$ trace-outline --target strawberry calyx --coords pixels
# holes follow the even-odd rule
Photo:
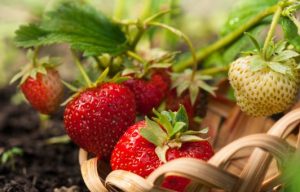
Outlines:
[[[30,77],[34,79],[36,79],[38,73],[45,75],[47,74],[47,69],[56,68],[59,64],[60,66],[61,62],[59,58],[51,57],[48,56],[37,59],[35,53],[31,50],[30,49],[27,53],[27,57],[31,62],[24,66],[21,70],[21,71],[14,75],[10,82],[11,85],[13,83],[20,79],[20,81],[19,85],[23,84],[26,80],[26,79]]]
[[[184,142],[195,142],[207,140],[199,136],[199,134],[205,134],[209,131],[207,128],[197,131],[188,130],[189,126],[188,116],[184,107],[181,104],[179,110],[175,112],[169,111],[163,111],[160,113],[155,110],[153,111],[156,116],[152,118],[152,120],[147,117],[145,118],[146,126],[140,129],[140,135],[148,141],[156,146],[155,151],[159,159],[163,162],[167,162],[166,157],[166,153],[169,148],[180,148]]]
[[[288,75],[293,78],[295,78],[296,71],[299,70],[300,67],[296,62],[294,58],[299,56],[300,54],[293,50],[289,49],[288,50],[287,42],[283,41],[280,41],[276,43],[273,42],[275,41],[271,41],[268,46],[264,55],[263,56],[262,52],[260,48],[258,48],[254,51],[245,53],[247,55],[251,55],[252,57],[250,64],[251,70],[254,72],[266,69],[272,70],[272,71],[286,75]]]
[[[120,73],[124,76],[130,76],[136,78],[145,78],[149,77],[150,72],[157,69],[166,69],[171,67],[174,60],[174,59],[179,52],[167,52],[160,49],[152,49],[150,50],[146,50],[149,52],[142,52],[139,54],[129,51],[127,53],[128,57],[132,58],[134,60],[129,60],[127,59],[124,63],[124,65],[125,69]]]
[[[195,103],[200,90],[201,89],[202,89],[213,95],[215,95],[214,91],[218,88],[214,87],[213,87],[206,83],[205,81],[213,79],[212,78],[212,77],[208,75],[203,75],[199,73],[195,73],[194,76],[193,75],[193,70],[191,69],[187,69],[182,73],[173,73],[171,74],[172,84],[172,89],[176,87],[176,90],[177,96],[181,96],[185,91],[189,91],[190,99],[193,106]]]

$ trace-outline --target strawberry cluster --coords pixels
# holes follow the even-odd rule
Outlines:
[[[66,102],[64,117],[65,130],[75,144],[105,161],[110,161],[113,170],[118,169],[130,171],[141,176],[146,177],[157,168],[167,162],[180,157],[188,157],[207,160],[213,155],[213,150],[208,141],[197,135],[206,133],[206,131],[193,131],[189,129],[197,124],[192,118],[199,115],[199,110],[205,113],[205,105],[201,109],[202,92],[198,92],[195,101],[191,101],[189,90],[185,90],[183,94],[177,94],[176,86],[172,86],[171,69],[167,68],[152,69],[148,67],[143,69],[144,73],[141,77],[138,72],[122,75],[116,75],[109,79],[109,68],[104,69],[94,84],[84,70],[78,58],[76,62],[86,81],[86,86],[76,91]],[[31,105],[40,112],[50,115],[56,112],[62,100],[63,92],[63,82],[66,86],[71,87],[68,83],[62,81],[55,67],[50,65],[50,61],[44,63],[37,60],[35,66],[31,65],[16,78],[22,77],[20,85],[22,91]],[[163,187],[179,191],[183,191],[190,181],[184,178],[176,177],[169,177],[163,182]],[[154,108],[163,108],[166,110],[158,113]],[[152,120],[147,117],[143,120],[135,122],[146,115],[153,118]]]

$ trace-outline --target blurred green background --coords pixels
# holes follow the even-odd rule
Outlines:
[[[180,29],[193,39],[194,45],[198,48],[203,46],[216,39],[217,33],[227,18],[228,12],[235,0],[226,0],[226,4],[223,0],[194,0],[184,0],[180,1],[176,0],[105,0],[84,0],[90,3],[110,17],[114,16],[122,19],[137,18],[141,16],[146,12],[145,8],[154,5],[158,5],[162,7],[165,5],[176,4],[180,9],[180,14],[175,19],[166,18],[166,22]],[[25,50],[17,49],[13,41],[15,30],[21,25],[30,22],[38,21],[42,17],[44,12],[50,9],[58,3],[58,0],[1,0],[0,3],[0,87],[4,86],[8,82],[12,75],[18,71],[20,67],[28,62],[25,56]],[[162,32],[161,37],[153,39],[155,45],[165,48],[171,49],[176,45],[173,40],[177,38],[167,32]],[[42,49],[44,53],[49,53],[56,56],[64,56],[65,63],[68,63],[68,59],[65,55],[67,54],[62,46],[56,47],[54,46]],[[63,76],[68,78],[71,75],[69,70],[64,69],[69,65],[64,65],[59,69]],[[164,39],[164,42],[160,42],[160,39]]]

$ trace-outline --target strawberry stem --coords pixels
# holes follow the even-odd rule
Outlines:
[[[86,72],[83,67],[81,63],[76,55],[76,54],[72,49],[72,55],[76,65],[83,77],[85,81],[87,86],[90,87],[94,86],[93,85],[93,84]]]
[[[177,36],[183,39],[188,46],[192,55],[193,63],[192,62],[193,66],[192,80],[194,79],[197,69],[197,58],[195,49],[191,41],[187,35],[186,35],[182,32],[177,29],[174,28],[168,25],[162,23],[156,22],[149,22],[148,25],[153,26],[161,27],[162,28],[167,30],[171,32]]]
[[[74,92],[77,92],[79,89],[71,84],[63,80],[60,81],[70,90]]]
[[[166,9],[168,10],[163,10],[153,15],[146,19],[145,19],[144,23],[146,24],[155,20],[173,11],[170,9]]]
[[[33,59],[32,57],[33,61],[33,67],[37,67],[38,65],[38,61],[37,63],[38,59],[38,56],[40,48],[40,46],[37,46],[34,50],[33,55]]]
[[[142,23],[141,25],[140,21],[137,21],[136,25],[138,30],[138,31],[130,46],[131,50],[135,50],[136,46],[141,38],[145,31],[145,28],[144,30]]]
[[[271,25],[269,30],[262,50],[263,56],[266,60],[270,59],[265,57],[267,57],[267,52],[266,54],[270,41],[272,40],[275,30],[276,27],[281,15],[283,9],[281,5],[279,5],[278,4],[277,9],[273,17]]]
[[[148,63],[144,60],[144,59],[134,52],[131,51],[127,51],[127,55],[135,60],[144,64]]]
[[[139,76],[140,78],[144,76],[148,71],[148,67],[149,63],[140,56],[134,52],[132,51],[128,51],[126,52],[127,56],[128,56],[139,62],[143,64],[143,70],[141,74]]]
[[[198,62],[203,60],[209,56],[216,51],[228,45],[234,41],[242,35],[246,31],[257,24],[259,22],[266,17],[272,14],[277,10],[278,6],[279,5],[274,5],[274,6],[267,8],[258,14],[243,25],[227,35],[210,45],[205,48],[201,49],[196,52],[196,55]],[[180,62],[173,66],[173,70],[174,72],[178,72],[183,70],[189,66],[193,65],[193,58],[191,57],[186,58],[188,59],[182,59]]]
[[[218,73],[227,72],[229,68],[229,66],[225,66],[223,67],[215,67],[211,68],[203,69],[202,70],[197,73],[200,73],[202,75],[213,75]]]

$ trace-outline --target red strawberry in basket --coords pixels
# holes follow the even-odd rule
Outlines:
[[[152,109],[158,107],[166,95],[167,92],[169,88],[169,82],[165,81],[165,77],[158,73],[153,73],[150,80],[135,78],[130,79],[124,82],[125,87],[126,86],[134,93],[137,107],[137,112],[143,115],[145,115],[152,111]]]
[[[157,168],[168,161],[182,157],[188,157],[207,160],[213,155],[213,150],[209,142],[196,135],[206,131],[188,131],[188,118],[184,108],[181,106],[178,112],[161,112],[163,113],[153,112],[158,116],[152,120],[146,118],[146,121],[141,121],[130,127],[121,138],[116,145],[112,154],[111,161],[111,166],[113,170],[121,169],[129,171],[144,177],[146,177]],[[165,179],[162,186],[164,187],[178,191],[183,191],[190,181],[186,178],[171,176]]]
[[[111,152],[118,140],[129,126],[133,124],[135,120],[135,102],[133,94],[128,88],[123,85],[114,83],[104,83],[94,87],[88,88],[81,92],[68,103],[65,110],[64,117],[65,128],[68,134],[74,142],[84,149],[97,155],[107,159],[110,157]]]

